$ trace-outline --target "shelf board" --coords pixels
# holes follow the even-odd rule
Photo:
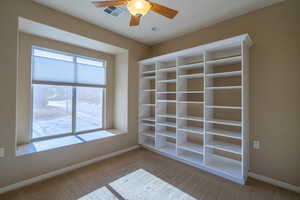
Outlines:
[[[147,92],[155,92],[157,90],[155,89],[142,89],[142,91]]]
[[[157,132],[157,136],[158,135],[171,138],[176,139],[176,132],[168,131],[159,131],[161,132]]]
[[[237,139],[242,139],[241,134],[240,132],[229,131],[225,130],[217,129],[210,129],[206,131],[207,134],[220,136],[232,138]]]
[[[217,73],[208,74],[205,76],[213,78],[220,77],[227,77],[236,76],[240,76],[242,75],[242,71],[233,71],[229,72],[225,72]]]
[[[241,162],[238,161],[233,159],[227,158],[222,156],[216,155],[210,154],[212,155],[206,155],[210,158],[207,161],[207,166],[213,169],[227,174],[234,177],[241,178],[242,176],[242,171]]]
[[[172,79],[168,80],[160,80],[156,82],[160,83],[176,83],[176,79]]]
[[[155,124],[153,123],[143,122],[140,124],[147,126],[155,127]]]
[[[203,134],[204,132],[203,133],[203,128],[190,126],[186,126],[184,127],[178,128],[178,130],[192,133],[199,134]]]
[[[179,75],[179,78],[184,78],[188,79],[197,78],[203,78],[204,76],[204,74],[202,73],[198,73],[194,74],[190,74],[184,75]]]
[[[242,123],[240,121],[226,120],[213,119],[211,120],[207,120],[205,121],[209,123],[220,124],[224,125],[237,126],[242,126]]]
[[[203,91],[179,91],[176,93],[183,94],[201,94],[205,92]]]
[[[186,115],[184,116],[180,116],[179,119],[187,120],[194,121],[198,121],[203,122],[204,120],[204,118],[200,117],[198,117],[190,115]]]
[[[203,157],[201,155],[197,154],[187,151],[184,151],[178,154],[178,156],[184,160],[185,160],[192,163],[199,165],[203,165]]]
[[[172,143],[168,142],[165,142],[165,145],[157,149],[165,153],[170,154],[174,156],[176,155],[176,145]]]
[[[145,117],[140,119],[143,121],[150,121],[155,122],[155,117]]]
[[[158,92],[156,93],[158,94],[176,94],[176,91],[160,91]]]
[[[187,151],[194,152],[192,153],[197,153],[202,155],[203,153],[203,145],[201,145],[189,142],[186,142],[186,143],[178,145],[178,148],[183,149]]]
[[[205,102],[195,101],[178,101],[178,103],[182,103],[191,104],[202,104]]]
[[[221,109],[229,109],[242,110],[242,107],[240,106],[219,106],[211,105],[207,105],[206,108],[210,108]]]
[[[242,150],[241,145],[239,145],[231,143],[220,141],[215,140],[210,143],[212,144],[207,144],[206,147],[207,147],[220,150],[232,153],[241,155],[242,154]]]
[[[142,76],[142,79],[150,79],[151,80],[156,78],[155,74],[154,76]]]
[[[200,63],[187,64],[178,66],[178,69],[191,69],[200,68],[204,66],[204,62],[198,62]]]
[[[155,74],[156,71],[154,70],[150,70],[152,71],[146,71],[142,72],[142,75]]]
[[[143,106],[155,106],[155,104],[140,104]]]
[[[242,57],[240,56],[235,56],[233,57],[223,58],[221,59],[208,61],[205,63],[209,64],[218,65],[223,65],[237,63],[242,61]]]
[[[206,87],[206,89],[210,90],[214,90],[229,89],[242,89],[242,86],[222,86],[218,87]]]
[[[157,102],[162,103],[176,103],[176,100],[157,100]]]
[[[174,114],[159,114],[156,116],[160,117],[171,118],[176,118],[176,115]]]
[[[172,122],[161,122],[156,124],[158,125],[171,127],[175,127],[176,129],[176,123]]]
[[[175,66],[171,67],[170,67],[159,69],[158,68],[157,72],[172,72],[177,70],[177,67]]]
[[[142,132],[141,135],[154,138],[155,137],[155,133],[153,132]]]

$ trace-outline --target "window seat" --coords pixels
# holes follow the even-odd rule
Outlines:
[[[81,143],[85,143],[110,137],[116,136],[125,133],[121,131],[116,129],[111,129],[109,130],[104,130],[91,132],[82,134],[66,136],[57,138],[44,140],[42,141],[34,142],[17,146],[16,156],[20,156],[30,154],[37,152],[45,151],[49,150],[63,147],[77,144]]]

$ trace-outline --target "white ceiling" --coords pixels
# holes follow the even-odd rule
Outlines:
[[[118,17],[111,16],[104,13],[102,8],[96,8],[90,3],[94,0],[33,0],[33,1],[47,6],[60,11],[81,19],[96,25],[128,37],[146,44],[155,44],[199,29],[212,24],[229,19],[266,6],[283,1],[284,0],[151,0],[155,2],[180,11],[174,19],[170,20],[155,13],[151,12],[142,18],[140,27],[130,27],[128,26],[130,18],[129,13],[126,11]],[[152,31],[152,27],[156,27],[157,31]]]

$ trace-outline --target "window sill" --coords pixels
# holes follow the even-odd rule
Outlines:
[[[90,142],[93,141],[115,136],[122,134],[124,134],[125,133],[119,130],[113,129],[111,130],[104,130],[92,132],[64,137],[45,140],[17,146],[17,149],[16,156],[20,156],[30,154],[37,152],[40,152],[63,147],[77,144]]]

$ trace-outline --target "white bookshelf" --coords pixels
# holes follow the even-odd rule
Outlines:
[[[244,185],[248,175],[249,161],[249,100],[248,65],[249,49],[252,44],[250,37],[245,34],[239,36],[164,55],[140,61],[139,130],[139,143],[146,148],[185,163],[199,168]]]

